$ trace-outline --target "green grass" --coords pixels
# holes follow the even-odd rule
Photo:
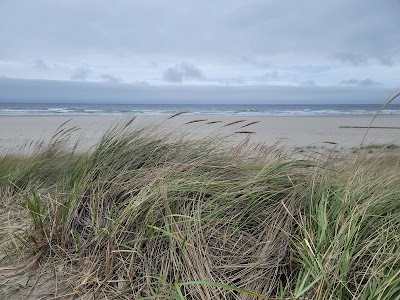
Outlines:
[[[0,159],[0,246],[5,254],[0,259],[0,271],[27,267],[35,274],[50,274],[54,281],[53,288],[44,292],[61,298],[108,299],[398,299],[400,294],[400,194],[399,157],[393,156],[361,158],[340,164],[324,160],[307,161],[291,158],[284,149],[244,143],[234,148],[219,138],[192,140],[167,134],[157,135],[152,128],[136,128],[129,121],[124,125],[111,128],[95,147],[85,152],[76,153],[67,147],[68,130],[59,129],[61,133],[49,143],[36,148],[29,156],[6,155]],[[12,286],[7,276],[0,273],[0,278]],[[13,289],[16,300],[21,291]],[[0,288],[0,296],[6,295]]]

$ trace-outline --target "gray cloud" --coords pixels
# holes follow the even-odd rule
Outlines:
[[[365,65],[371,61],[369,60],[375,60],[381,64],[387,66],[394,66],[396,63],[395,59],[395,55],[391,56],[385,56],[384,52],[386,51],[382,50],[383,53],[378,55],[371,55],[369,58],[367,55],[358,53],[350,53],[352,52],[344,53],[336,53],[331,57],[334,59],[342,62],[347,64],[348,63],[354,66],[360,66]]]
[[[180,66],[181,71],[183,74],[185,78],[186,78],[197,80],[201,80],[205,79],[205,77],[202,71],[197,67],[189,63],[182,63]]]
[[[163,79],[168,82],[175,83],[181,82],[185,79],[194,80],[202,80],[206,79],[202,71],[197,67],[192,64],[188,63],[181,63],[181,64],[166,69],[163,74]]]
[[[148,82],[144,81],[138,81],[134,83],[134,85],[149,86],[150,84]]]
[[[381,63],[383,65],[390,66],[394,66],[396,64],[394,58],[392,57],[379,57],[378,59]]]
[[[79,69],[75,69],[71,75],[71,79],[74,80],[83,81],[87,80],[89,75],[90,75],[91,71],[89,69],[85,68],[77,68]]]
[[[359,80],[354,79],[350,79],[348,80],[343,80],[339,83],[343,84],[352,85],[357,85],[359,84]]]
[[[173,83],[174,82],[182,82],[183,78],[183,74],[178,70],[176,68],[172,68],[170,67],[165,70],[163,74],[163,78],[165,81]]]
[[[355,79],[351,79],[347,80],[343,80],[340,82],[341,84],[357,86],[365,86],[363,87],[372,86],[379,86],[383,85],[382,83],[368,79],[359,80]]]
[[[122,80],[110,74],[102,74],[100,77],[106,82],[116,84],[116,83],[120,83],[121,81]]]
[[[305,86],[316,86],[316,83],[312,80],[307,80],[302,82],[301,81],[300,85]]]
[[[48,70],[49,68],[49,67],[42,59],[38,59],[36,60],[35,60],[33,64],[36,69],[41,70]]]
[[[355,66],[358,66],[364,64],[368,62],[368,60],[366,56],[362,54],[348,53],[337,53],[332,56],[332,57],[344,63],[349,63]]]
[[[275,80],[279,79],[280,76],[278,71],[274,70],[275,71],[268,72],[264,74],[264,78],[266,78],[268,80]]]
[[[360,80],[358,85],[361,86],[378,86],[383,85],[382,83],[375,81],[374,81],[370,79],[362,79],[364,80]]]

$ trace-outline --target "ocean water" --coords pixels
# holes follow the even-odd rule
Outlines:
[[[178,104],[153,104],[149,105],[143,104],[69,104],[65,103],[61,104],[27,104],[0,103],[0,116],[25,116],[40,115],[44,116],[59,115],[68,116],[91,115],[163,115],[167,116],[184,111],[186,115],[205,115],[240,116],[333,116],[348,115],[352,116],[373,115],[380,109],[381,105],[368,104],[324,105],[308,105],[304,104],[298,105],[279,105],[275,104],[255,105],[236,104],[218,105]],[[400,104],[391,104],[380,113],[387,115],[400,115]]]

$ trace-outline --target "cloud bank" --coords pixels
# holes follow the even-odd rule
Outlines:
[[[170,67],[165,70],[163,74],[163,79],[168,82],[177,83],[183,82],[184,78],[186,80],[196,80],[196,81],[205,79],[205,77],[202,71],[197,67],[192,64],[188,63],[182,63],[174,67]]]
[[[329,103],[334,104],[357,103],[382,103],[392,94],[394,90],[381,87],[362,87],[358,86],[342,87],[296,86],[289,87],[279,86],[188,86],[178,86],[174,85],[168,86],[155,86],[140,84],[131,85],[125,84],[57,81],[12,79],[0,78],[0,102],[6,103],[15,102],[66,103],[127,103],[150,104],[169,103],[176,104],[187,103],[210,104],[220,103],[277,104],[298,104],[303,103],[308,104]]]

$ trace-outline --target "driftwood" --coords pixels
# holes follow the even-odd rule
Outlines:
[[[400,129],[400,127],[396,127],[380,126],[339,126],[339,128],[350,128],[367,129],[369,128],[374,129]]]

